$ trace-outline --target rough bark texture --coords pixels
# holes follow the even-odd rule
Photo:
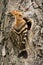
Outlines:
[[[43,0],[0,0],[0,65],[43,65]],[[30,32],[29,30],[29,34],[28,38],[29,36],[29,41],[30,47],[31,48],[27,49],[28,54],[28,58],[26,59],[22,58],[18,58],[17,55],[18,54],[14,52],[13,46],[9,38],[9,28],[6,29],[4,28],[8,26],[7,19],[7,14],[10,10],[11,12],[13,10],[19,10],[23,12],[23,17],[27,17],[33,19],[33,27],[32,25]]]

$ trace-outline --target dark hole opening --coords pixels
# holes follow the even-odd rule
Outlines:
[[[42,4],[43,6],[43,1]]]
[[[30,30],[32,23],[31,21],[28,21],[28,18],[22,18],[26,21],[28,28],[28,30]]]
[[[32,24],[29,20],[29,22],[27,22],[28,28],[29,31],[30,29]]]
[[[18,54],[18,58],[22,57],[26,59],[28,56],[28,54],[26,50],[24,51],[22,51],[22,52]]]

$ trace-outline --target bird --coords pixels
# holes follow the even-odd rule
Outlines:
[[[8,14],[9,17],[10,15],[11,19],[10,21],[12,21],[13,18],[13,20],[10,31],[10,38],[13,44],[13,47],[17,49],[18,51],[21,50],[21,51],[25,49],[27,44],[28,44],[28,31],[30,30],[32,22],[31,23],[31,18],[28,22],[28,19],[23,17],[23,13],[22,12],[17,10],[12,10],[14,11],[10,11]],[[27,55],[27,54],[26,53],[26,55]]]

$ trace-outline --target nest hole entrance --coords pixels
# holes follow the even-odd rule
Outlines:
[[[30,29],[32,25],[33,24],[29,21],[28,23],[27,21],[28,29],[29,31]]]
[[[29,31],[32,25],[32,22],[30,21],[28,21],[28,19],[24,17],[23,19],[25,20],[28,27],[28,29]]]

